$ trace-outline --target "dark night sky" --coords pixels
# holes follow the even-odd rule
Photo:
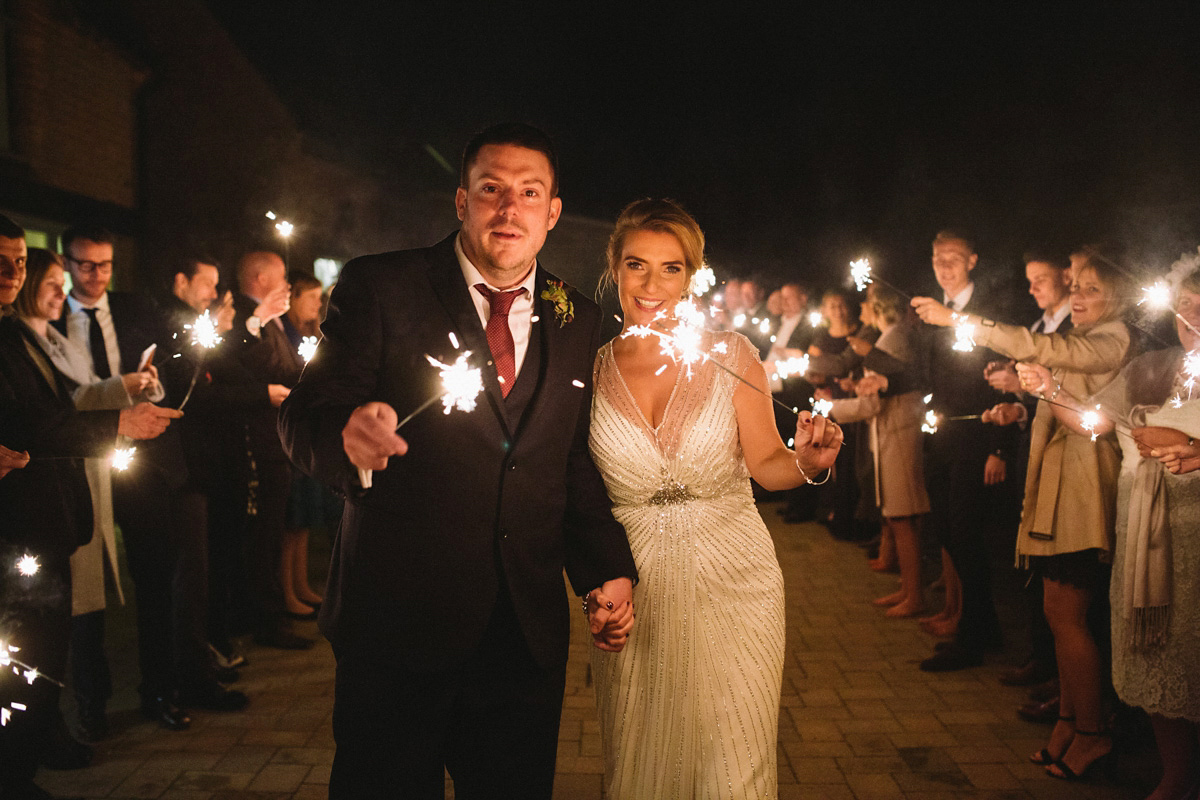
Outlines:
[[[763,10],[749,3],[710,13],[568,3],[550,12],[527,7],[442,4],[430,11],[412,3],[209,0],[216,13],[296,112],[302,124],[348,155],[386,172],[412,171],[413,143],[430,143],[452,162],[471,132],[496,120],[521,119],[539,124],[555,136],[561,150],[563,195],[568,210],[611,219],[625,202],[646,195],[674,197],[695,213],[708,234],[713,262],[736,270],[843,274],[846,260],[871,253],[882,273],[909,284],[908,272],[926,275],[929,239],[938,226],[962,225],[976,233],[984,259],[1011,271],[1024,247],[1042,240],[1123,239],[1137,261],[1160,264],[1200,241],[1200,49],[1194,33],[1198,16],[1185,5],[1149,5],[1097,12],[1094,4],[1056,4],[1049,10],[962,11],[970,4],[864,6]]]

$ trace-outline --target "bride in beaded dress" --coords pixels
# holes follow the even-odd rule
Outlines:
[[[641,579],[633,592],[637,621],[622,652],[591,652],[604,747],[608,797],[623,800],[654,798],[767,798],[777,796],[777,728],[784,656],[784,584],[772,541],[753,501],[749,476],[769,489],[793,488],[832,465],[841,443],[841,430],[828,420],[803,413],[797,424],[795,451],[785,448],[775,427],[769,394],[761,393],[710,361],[678,365],[662,353],[659,338],[622,335],[602,347],[597,357],[590,444],[620,522],[625,526]],[[620,216],[608,246],[608,277],[617,285],[626,331],[633,325],[665,326],[703,259],[703,235],[693,218],[670,201],[644,200],[630,205]],[[736,332],[705,332],[701,347],[729,370],[765,391],[768,384],[753,344]]]

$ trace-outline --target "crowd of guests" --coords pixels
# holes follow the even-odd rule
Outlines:
[[[173,264],[160,296],[109,290],[115,271],[113,234],[98,225],[74,224],[61,235],[61,253],[27,246],[22,228],[0,216],[0,505],[6,522],[0,527],[0,634],[6,654],[68,684],[77,718],[67,721],[59,709],[59,686],[43,677],[1,695],[7,719],[0,731],[0,796],[45,797],[31,780],[38,765],[61,769],[80,768],[91,762],[91,744],[108,736],[107,704],[113,690],[105,648],[105,605],[110,597],[124,603],[120,566],[126,564],[135,596],[141,712],[169,731],[189,728],[189,710],[240,712],[250,700],[234,686],[248,662],[239,645],[248,637],[261,646],[303,650],[314,642],[292,631],[292,619],[314,619],[323,597],[308,582],[308,530],[331,521],[325,489],[291,469],[276,432],[277,410],[304,368],[304,337],[317,337],[324,288],[310,273],[289,274],[278,252],[252,249],[230,271],[203,254]],[[220,343],[202,347],[192,334],[214,327]],[[114,469],[114,455],[130,451],[128,467]],[[117,530],[126,556],[118,560]]]
[[[992,584],[995,536],[1014,542],[1016,567],[1027,571],[1032,655],[1025,664],[1001,674],[1003,683],[1031,687],[1031,702],[1018,711],[1026,718],[1053,723],[1046,746],[1029,758],[1056,778],[1078,779],[1114,757],[1114,722],[1134,725],[1130,707],[1148,712],[1164,769],[1153,798],[1195,797],[1200,789],[1200,632],[1196,570],[1200,552],[1190,541],[1200,489],[1193,471],[1200,467],[1200,404],[1191,398],[1198,368],[1187,360],[1200,344],[1200,260],[1183,258],[1169,274],[1176,325],[1170,328],[1139,302],[1139,285],[1155,277],[1130,270],[1112,244],[1029,252],[1024,259],[1028,290],[1039,310],[1027,319],[1013,318],[1011,298],[975,279],[978,256],[969,236],[944,230],[932,242],[932,268],[942,296],[910,298],[884,282],[873,282],[862,296],[835,288],[822,294],[818,310],[809,310],[807,286],[791,282],[769,293],[758,279],[728,281],[713,302],[718,323],[741,331],[757,345],[782,404],[800,408],[825,400],[847,437],[829,486],[794,489],[781,513],[791,522],[820,518],[838,538],[870,542],[877,550],[871,569],[900,572],[898,589],[874,601],[890,617],[914,617],[927,608],[922,552],[939,548],[944,605],[918,623],[941,640],[919,669],[937,673],[975,667],[1003,644]],[[795,359],[807,355],[807,371],[796,374]],[[974,346],[955,346],[967,331]]]

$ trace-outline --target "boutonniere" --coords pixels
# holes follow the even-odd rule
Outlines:
[[[573,304],[569,298],[568,290],[562,281],[546,280],[548,288],[542,291],[540,295],[541,299],[551,302],[554,306],[556,319],[560,322],[560,328],[573,320],[574,316]]]

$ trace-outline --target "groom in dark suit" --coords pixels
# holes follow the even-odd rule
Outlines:
[[[570,623],[561,580],[564,567],[588,614],[597,647],[619,650],[632,623],[632,583],[637,574],[628,545],[587,448],[593,362],[599,338],[599,309],[541,268],[535,257],[561,212],[554,149],[546,134],[521,124],[495,126],[474,137],[464,152],[456,206],[462,229],[431,248],[361,257],[347,264],[332,295],[319,351],[281,410],[280,432],[293,463],[343,492],[347,499],[319,622],[338,659],[333,733],[338,746],[330,781],[331,798],[443,797],[443,768],[454,779],[456,797],[551,797]],[[473,412],[425,410],[396,433],[398,419],[441,391],[439,375],[425,356],[451,363],[460,355],[460,345],[483,370],[484,389]],[[359,478],[374,470],[366,490]]]

